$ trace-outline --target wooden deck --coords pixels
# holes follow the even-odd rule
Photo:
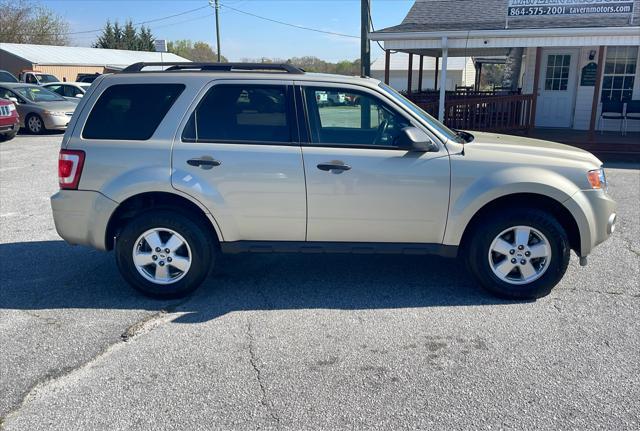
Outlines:
[[[532,138],[541,139],[558,142],[578,147],[593,153],[604,161],[627,161],[636,163],[640,162],[640,132],[629,132],[624,136],[614,132],[606,132],[602,134],[596,131],[591,137],[588,131],[584,131],[568,129],[558,129],[536,128],[531,130],[527,135],[525,131],[515,130],[510,134],[527,136]]]

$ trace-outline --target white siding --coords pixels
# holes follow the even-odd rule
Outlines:
[[[406,91],[408,79],[407,71],[390,71],[390,85],[398,91]],[[453,71],[449,70],[447,73],[447,81],[446,90],[454,90],[456,85],[473,85],[473,76],[471,80],[471,84],[463,84],[463,77],[461,71]],[[422,86],[423,90],[434,89],[435,77],[434,71],[423,71],[423,82]],[[384,82],[384,70],[371,70],[371,77]],[[416,91],[418,87],[418,81],[419,73],[415,71],[412,76],[412,91]]]

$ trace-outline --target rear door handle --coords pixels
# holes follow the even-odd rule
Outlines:
[[[351,169],[351,166],[344,164],[328,163],[324,163],[326,164],[319,164],[318,163],[317,168],[323,171],[334,171],[332,170],[341,171],[347,171]]]
[[[209,158],[195,158],[187,160],[187,164],[204,169],[210,169],[214,167],[222,165],[221,164],[221,162],[217,160]]]

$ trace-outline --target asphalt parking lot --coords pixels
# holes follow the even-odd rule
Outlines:
[[[619,203],[619,228],[612,239],[595,250],[586,268],[580,268],[574,255],[566,276],[550,296],[534,302],[499,301],[479,290],[457,261],[434,257],[398,256],[239,255],[223,257],[216,272],[191,299],[165,302],[146,299],[129,288],[118,275],[112,255],[65,244],[55,233],[48,198],[57,188],[56,160],[61,134],[40,137],[24,135],[0,145],[0,427],[8,430],[199,429],[629,429],[640,429],[640,172],[637,166],[618,165],[608,170],[612,193]]]

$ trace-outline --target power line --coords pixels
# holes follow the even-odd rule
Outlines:
[[[21,36],[39,36],[43,35],[60,36],[65,36],[81,34],[94,33],[103,31],[104,27],[99,29],[87,30],[73,32],[57,33],[19,33],[14,35]],[[148,20],[133,23],[131,24],[135,26],[140,25],[161,21],[195,12],[210,7],[207,5],[200,7],[164,17]]]
[[[220,3],[220,6],[233,11],[267,21],[291,27],[299,29],[304,30],[327,34],[343,37],[354,38],[359,39],[360,37],[358,36],[323,30],[315,28],[307,27],[273,19],[245,11]]]

